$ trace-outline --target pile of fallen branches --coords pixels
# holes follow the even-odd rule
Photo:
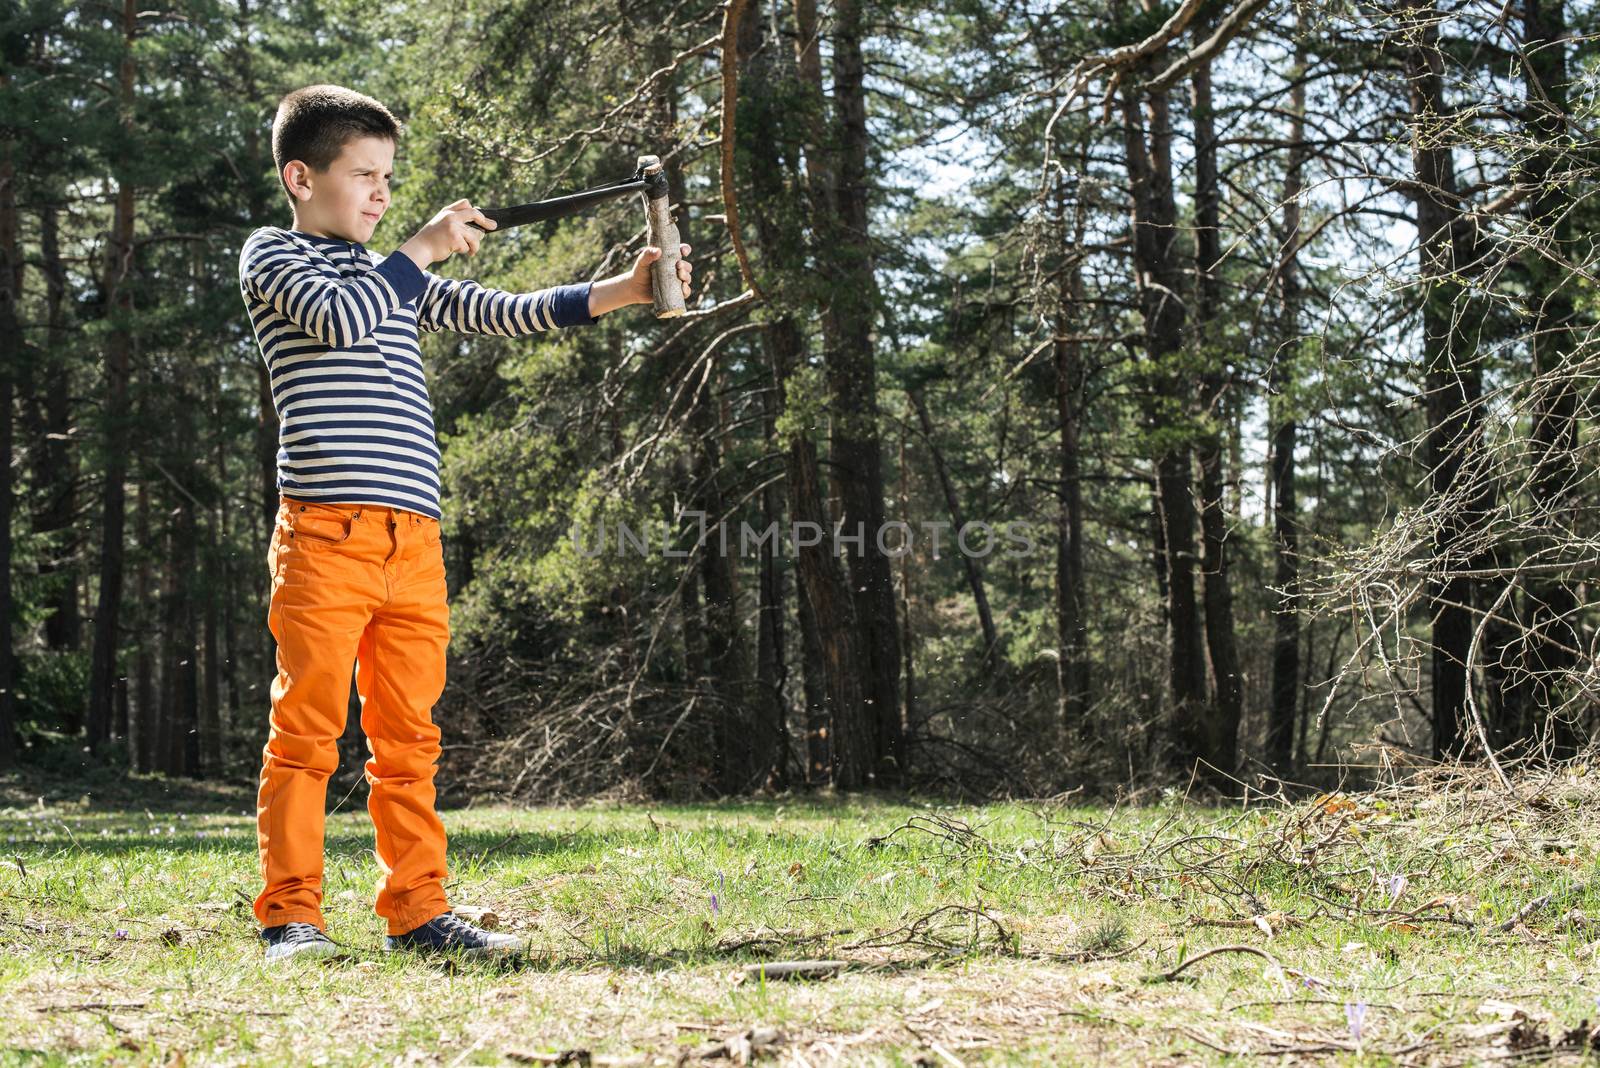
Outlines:
[[[1184,910],[1193,926],[1250,929],[1272,938],[1277,931],[1321,919],[1367,922],[1409,931],[1429,924],[1506,931],[1548,912],[1563,916],[1561,906],[1588,888],[1581,878],[1554,879],[1507,917],[1486,916],[1451,888],[1459,871],[1525,870],[1529,863],[1576,871],[1596,838],[1585,817],[1600,800],[1600,770],[1582,759],[1559,766],[1515,769],[1510,793],[1491,770],[1458,763],[1426,769],[1360,793],[1332,792],[1298,800],[1268,796],[1225,816],[1213,816],[1179,801],[1151,831],[1129,832],[1128,812],[1117,808],[1088,820],[1058,801],[1032,807],[1047,832],[1018,845],[998,843],[977,827],[943,813],[922,813],[864,843],[868,848],[930,850],[946,862],[1003,867],[1049,866],[1089,898],[1102,897],[1121,906],[1159,900]]]
[[[452,779],[467,796],[495,795],[549,802],[604,794],[625,797],[698,795],[710,777],[705,737],[716,709],[714,696],[694,687],[640,679],[623,672],[618,665],[598,664],[579,671],[570,665],[543,665],[526,658],[507,657],[453,669],[452,683],[438,714],[449,735],[466,738],[445,746]]]

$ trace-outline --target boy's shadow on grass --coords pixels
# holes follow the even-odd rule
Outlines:
[[[755,965],[786,961],[816,959],[798,945],[789,953],[756,952],[746,948],[723,950],[714,947],[660,952],[631,945],[614,946],[608,953],[587,955],[534,951],[518,956],[476,958],[446,956],[413,958],[416,965],[445,976],[539,974],[558,974],[602,970],[662,973],[723,964]],[[957,965],[975,956],[997,956],[990,953],[966,954],[929,953],[920,959],[901,959],[877,963],[853,962],[835,974],[851,971],[921,972]],[[323,963],[328,967],[359,963],[367,957],[357,954],[342,954]],[[836,977],[828,974],[822,980]]]
[[[745,949],[731,952],[685,951],[656,952],[625,946],[622,951],[606,956],[559,955],[537,953],[495,961],[438,959],[425,961],[427,967],[445,976],[542,974],[553,975],[600,971],[640,971],[658,974],[710,966],[736,964],[742,967],[781,962],[822,959],[799,951],[787,954],[753,953]],[[894,976],[909,973],[929,973],[958,967],[977,959],[1000,959],[1005,955],[991,952],[959,953],[928,952],[918,958],[897,958],[875,962],[851,961],[837,971],[809,978],[766,977],[766,983],[788,983],[803,986],[832,981],[848,973],[870,972]],[[751,988],[759,986],[763,978],[746,972],[734,980]]]

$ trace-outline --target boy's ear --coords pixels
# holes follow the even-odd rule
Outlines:
[[[300,160],[292,160],[285,164],[282,177],[285,185],[296,200],[304,201],[309,199],[312,194],[309,182],[312,168]]]

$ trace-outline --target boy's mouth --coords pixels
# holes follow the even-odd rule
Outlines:
[[[377,213],[364,211],[362,213],[363,217],[368,219],[376,223],[381,219],[381,213]]]

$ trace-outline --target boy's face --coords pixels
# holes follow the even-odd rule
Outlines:
[[[367,136],[347,142],[326,171],[318,172],[295,160],[286,165],[286,179],[294,193],[297,228],[311,233],[363,243],[368,241],[390,202],[389,184],[393,168],[394,142],[386,138]]]

